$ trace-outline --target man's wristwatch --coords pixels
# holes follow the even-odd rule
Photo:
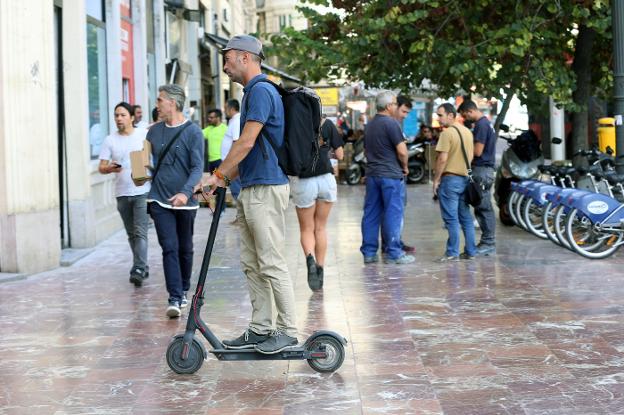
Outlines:
[[[226,187],[229,187],[231,182],[230,178],[222,173],[218,168],[216,169],[214,169],[213,174],[220,179],[224,181]]]

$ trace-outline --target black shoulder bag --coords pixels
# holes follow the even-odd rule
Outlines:
[[[466,203],[474,207],[479,206],[481,202],[482,198],[482,190],[480,185],[473,179],[472,174],[472,170],[469,162],[467,156],[465,148],[463,141],[463,137],[459,129],[454,126],[450,126],[458,132],[463,156],[466,166],[468,174],[469,180],[468,184],[465,191],[464,195]]]
[[[153,184],[157,174],[164,159],[168,152],[172,146],[178,139],[181,135],[181,133],[192,123],[189,119],[185,124],[174,136],[164,149],[159,155],[158,162],[153,171],[152,175],[150,179]],[[147,213],[150,214],[149,202],[147,205]],[[167,128],[165,125],[163,128]]]

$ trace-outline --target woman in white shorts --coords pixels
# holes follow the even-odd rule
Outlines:
[[[332,205],[337,199],[337,186],[329,156],[330,146],[338,160],[343,158],[343,144],[342,139],[335,125],[329,120],[324,118],[321,127],[322,142],[320,148],[320,157],[315,170],[305,177],[290,177],[291,194],[296,210],[300,227],[300,241],[306,257],[308,276],[308,286],[314,291],[322,289],[324,276],[324,266],[327,244],[326,224]]]

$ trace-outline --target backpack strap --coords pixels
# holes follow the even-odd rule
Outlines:
[[[250,89],[246,94],[250,95],[252,90],[258,83],[263,82],[271,84],[277,91],[281,96],[285,94],[286,90],[272,81],[266,78],[260,78]],[[268,141],[275,153],[276,157],[278,153],[278,148],[274,142],[268,134],[264,134],[264,125],[260,132],[260,137]],[[268,156],[265,145],[263,139],[258,141],[264,160],[268,160]],[[248,96],[245,100],[245,111],[247,114],[249,107],[249,101]]]

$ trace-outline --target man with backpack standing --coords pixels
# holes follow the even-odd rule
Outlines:
[[[224,50],[224,70],[231,80],[244,86],[244,93],[241,116],[241,133],[239,139],[234,142],[228,154],[217,169],[201,183],[201,187],[212,186],[227,187],[235,177],[240,176],[242,188],[238,201],[238,220],[241,236],[241,264],[246,275],[252,306],[252,316],[250,324],[243,334],[236,339],[222,341],[226,348],[243,349],[253,348],[260,353],[273,354],[297,344],[296,312],[294,292],[285,257],[285,214],[290,194],[288,178],[281,169],[273,145],[280,148],[284,141],[285,116],[281,96],[274,86],[265,81],[267,77],[261,71],[261,62],[264,57],[260,41],[253,36],[240,35],[232,37]],[[274,309],[277,315],[274,322]]]
[[[414,256],[406,254],[401,247],[400,236],[404,210],[404,204],[403,191],[405,176],[408,172],[408,161],[407,148],[398,122],[393,118],[397,108],[397,99],[394,93],[387,91],[381,91],[376,98],[377,115],[366,126],[364,137],[367,162],[366,183],[366,193],[361,227],[362,237],[362,245],[360,249],[364,257],[364,264],[378,262],[379,234],[381,229],[383,233],[382,237],[385,242],[385,263],[400,264],[407,264],[415,261]]]

